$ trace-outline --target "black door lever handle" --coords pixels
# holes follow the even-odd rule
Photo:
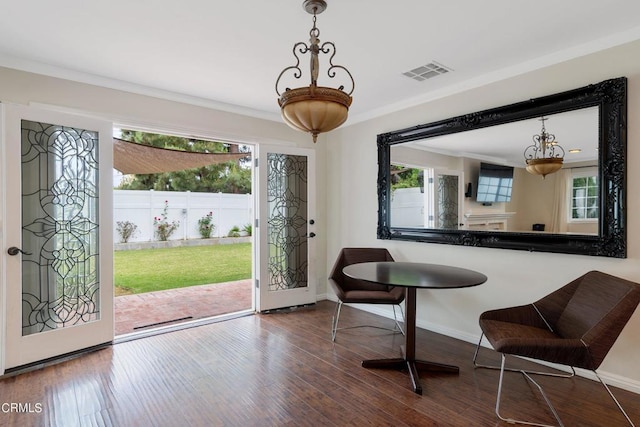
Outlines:
[[[17,247],[13,246],[9,248],[8,248],[7,252],[9,255],[14,256],[20,253],[21,253],[25,255],[32,255],[32,253],[23,251],[23,250]]]

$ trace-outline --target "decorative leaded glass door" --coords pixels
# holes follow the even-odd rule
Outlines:
[[[259,207],[258,246],[259,291],[257,295],[257,310],[262,311],[279,308],[307,304],[316,302],[315,270],[314,255],[315,175],[314,152],[310,150],[290,148],[270,149],[260,146],[258,156],[259,187],[258,202]]]
[[[3,227],[5,272],[2,278],[6,299],[4,370],[112,341],[113,337],[113,303],[111,202],[112,194],[112,125],[107,122],[16,106],[5,106],[4,150],[4,173],[2,178],[4,213]]]
[[[435,228],[442,229],[458,229],[462,224],[463,215],[462,210],[463,205],[464,185],[462,174],[460,171],[436,171],[433,181],[435,200],[434,199],[435,221]]]

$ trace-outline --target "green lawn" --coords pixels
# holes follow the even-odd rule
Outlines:
[[[116,295],[131,293],[140,293],[198,285],[239,280],[251,278],[251,244],[247,243],[137,250],[119,251],[114,252]]]

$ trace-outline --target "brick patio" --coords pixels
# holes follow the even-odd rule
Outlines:
[[[115,336],[151,329],[155,327],[173,324],[245,310],[252,308],[252,296],[251,279],[240,281],[221,283],[130,295],[126,295],[115,297]]]

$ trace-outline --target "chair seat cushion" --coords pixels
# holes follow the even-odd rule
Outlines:
[[[378,303],[389,304],[400,304],[404,299],[404,289],[395,287],[388,291],[357,290],[348,290],[339,298],[345,303],[361,303],[374,304]]]
[[[550,362],[589,369],[593,369],[593,362],[588,349],[580,339],[570,339],[562,338],[547,329],[497,320],[480,319],[480,326],[485,335],[496,351],[508,354],[516,355],[549,361]]]

